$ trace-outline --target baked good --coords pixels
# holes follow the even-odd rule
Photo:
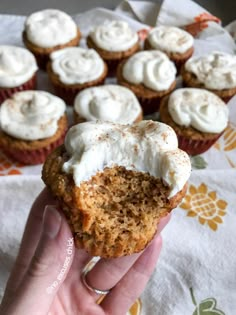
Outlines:
[[[179,70],[183,64],[192,56],[194,49],[193,44],[194,46],[194,40],[193,36],[189,33],[177,27],[169,26],[158,26],[151,29],[144,43],[145,49],[152,49],[150,50],[156,49],[165,52],[168,56],[175,64]]]
[[[47,159],[43,166],[42,179],[55,197],[59,200],[60,207],[64,212],[69,223],[75,239],[75,245],[79,248],[83,248],[92,255],[104,257],[115,257],[127,255],[143,250],[153,238],[157,230],[157,226],[161,218],[167,215],[182,199],[185,193],[191,169],[190,161],[188,155],[179,149],[176,135],[172,128],[162,123],[150,121],[144,121],[131,125],[116,124],[98,121],[81,123],[71,127],[66,136],[64,145],[56,149]]]
[[[208,150],[217,140],[222,134],[227,126],[229,113],[228,108],[224,102],[216,95],[204,89],[188,88],[181,88],[183,89],[178,89],[162,100],[160,111],[160,117],[161,121],[171,126],[175,131],[178,137],[179,143],[179,148],[191,155],[195,155],[200,154]]]
[[[50,56],[50,61],[48,64],[48,72],[49,78],[54,88],[56,94],[60,97],[69,105],[73,105],[74,100],[76,95],[82,90],[88,87],[95,86],[103,84],[107,75],[107,66],[95,50],[91,49],[87,49],[78,47],[69,47],[53,52]]]
[[[150,114],[159,110],[160,101],[162,97],[170,93],[176,87],[176,68],[173,62],[169,60],[166,54],[155,50],[146,51],[138,52],[122,63],[118,65],[117,77],[118,83],[132,90],[139,100],[145,114]]]
[[[24,48],[14,46],[0,45],[0,104],[6,99],[10,97],[13,93],[24,90],[31,90],[36,88],[36,73],[38,68],[34,57],[29,51]]]
[[[127,22],[119,20],[118,21],[112,20],[114,21],[107,21],[103,24],[95,27],[91,30],[87,39],[87,43],[88,47],[95,49],[106,63],[107,63],[109,71],[109,75],[114,75],[117,67],[120,62],[125,59],[129,57],[139,50],[139,38],[137,32],[133,31],[130,27]]]
[[[81,37],[81,33],[76,24],[71,17],[64,12],[56,9],[47,9],[36,12],[32,14],[26,19],[24,27],[23,36],[23,40],[25,45],[35,56],[38,64],[41,69],[46,69],[47,62],[49,61],[49,56],[52,52],[66,47],[77,46],[79,42]]]
[[[232,55],[224,52],[213,52],[207,55],[191,57],[185,64],[182,70],[182,76],[184,85],[188,87],[203,88],[209,90],[217,95],[227,103],[236,93],[236,55]]]
[[[80,92],[76,97],[74,103],[74,119],[76,123],[95,120],[108,121],[115,123],[130,124],[140,121],[143,117],[142,113],[142,109],[136,97],[132,91],[123,86],[115,85],[110,84],[102,86],[88,88]]]
[[[67,118],[65,112],[66,107],[64,102],[57,97],[49,93],[42,91],[24,91],[13,94],[11,98],[5,100],[0,108],[0,147],[4,152],[9,157],[24,164],[38,164],[43,163],[47,155],[58,146],[63,143],[65,134],[67,130]]]

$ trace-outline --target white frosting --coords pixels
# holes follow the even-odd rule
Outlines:
[[[168,109],[170,114],[172,118],[178,125],[187,127],[191,126],[198,130],[202,132],[213,133],[219,133],[223,131],[226,127],[228,123],[228,117],[229,113],[228,108],[224,102],[216,95],[208,91],[202,89],[188,88],[184,88],[182,89],[178,89],[171,94],[169,98],[168,105]]]
[[[57,123],[60,118],[64,115],[66,108],[64,101],[57,97],[45,91],[24,91],[16,93],[10,98],[3,102],[0,108],[0,127],[5,133],[22,140],[35,140],[44,139],[53,136],[56,132],[58,127]]]
[[[138,41],[138,34],[132,30],[129,26],[127,22],[121,21],[110,21],[96,27],[91,31],[89,35],[97,46],[102,49],[115,52],[120,51],[125,51],[129,49],[135,45]]]
[[[148,51],[142,51],[135,54],[128,59],[124,65],[123,70],[123,77],[129,82],[136,84],[144,84],[148,88],[152,89],[156,91],[161,91],[169,89],[172,84],[175,80],[176,70],[174,63],[170,61],[166,54],[159,51],[152,50]]]
[[[206,88],[220,90],[234,88],[236,87],[236,55],[232,55],[222,52],[211,52],[213,53],[203,56],[193,57],[188,60],[185,65],[185,69],[190,72],[194,73],[199,81],[204,84]]]
[[[31,52],[24,48],[13,46],[8,46],[2,45],[4,46],[0,46],[0,86],[3,87],[10,87],[8,88],[15,87],[19,86],[25,83],[33,77],[38,68],[34,57]]]
[[[70,16],[63,12],[55,9],[47,9],[45,10],[39,11],[32,14],[26,19],[25,24],[25,29],[27,36],[28,40],[38,46],[45,48],[53,47],[59,45],[66,44],[77,36],[77,28],[76,24]]]
[[[124,124],[129,124],[134,122],[141,113],[141,108],[139,103],[136,97],[133,92],[125,87],[116,85],[103,85],[105,86],[94,87],[88,88],[80,92],[77,96],[74,103],[74,108],[77,113],[88,121],[95,120],[100,120],[105,121],[116,122]]]
[[[153,48],[159,49],[168,52],[180,53],[184,53],[192,47],[193,47],[194,41],[193,36],[187,32],[181,29],[176,27],[164,26],[160,26],[153,28],[150,32],[148,36],[148,40]]]
[[[65,146],[67,151],[70,156],[69,160],[63,164],[63,170],[67,173],[73,173],[73,177],[76,185],[79,186],[82,181],[88,180],[99,171],[101,171],[106,167],[111,167],[116,165],[123,166],[128,169],[143,172],[147,172],[151,175],[162,179],[171,189],[169,197],[173,196],[183,188],[190,175],[191,167],[190,161],[187,153],[179,149],[176,135],[172,128],[162,123],[150,121],[142,121],[131,126],[111,123],[103,123],[98,121],[96,122],[87,122],[73,126],[68,132],[65,141]]]
[[[61,82],[68,84],[81,84],[95,80],[99,78],[103,74],[105,67],[104,62],[95,50],[91,49],[87,49],[78,47],[69,47],[53,52],[50,56],[52,63],[52,68],[54,72],[59,76]]]

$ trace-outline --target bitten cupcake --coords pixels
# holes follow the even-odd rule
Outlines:
[[[44,162],[47,155],[58,146],[63,143],[65,134],[67,130],[67,118],[65,113],[66,107],[65,103],[57,97],[49,93],[42,91],[25,91],[16,93],[10,98],[4,101],[0,109],[0,147],[5,153],[9,157],[24,164],[39,164]]]
[[[75,239],[75,245],[79,248],[83,248],[93,256],[110,257],[117,257],[131,254],[143,250],[154,237],[160,219],[168,214],[182,199],[186,191],[187,181],[190,175],[191,167],[188,155],[183,151],[179,149],[176,135],[172,128],[162,123],[150,121],[142,121],[132,125],[124,125],[105,122],[87,122],[75,125],[68,132],[65,139],[65,145],[58,148],[48,157],[43,167],[42,177],[46,185],[57,199],[69,223]]]
[[[203,153],[209,149],[217,140],[222,134],[227,126],[229,113],[228,108],[224,102],[216,95],[206,90],[193,88],[183,88],[174,91],[171,95],[163,99],[160,108],[160,115],[161,121],[171,126],[175,131],[178,137],[179,143],[179,148],[191,155],[195,155]]]
[[[182,70],[182,74],[184,85],[188,87],[204,88],[214,93],[226,102],[228,102],[236,93],[236,56],[227,53],[221,52],[213,52],[203,56],[198,56],[190,58],[186,63]]]
[[[92,49],[88,49],[77,47],[68,47],[70,48],[65,48],[52,53],[50,56],[51,60],[48,65],[48,70],[49,78],[55,90],[55,93],[65,101],[69,105],[73,105],[74,100],[76,95],[82,90],[88,87],[95,86],[103,84],[107,75],[107,66],[105,63],[96,51]]]
[[[127,22],[123,21],[107,21],[103,24],[93,28],[89,34],[87,39],[87,43],[88,47],[95,49],[107,64],[109,69],[109,74],[114,75],[117,67],[120,62],[125,59],[129,57],[139,50],[139,38],[137,32],[133,31],[129,26]]]
[[[50,53],[59,49],[72,46],[77,46],[80,40],[81,36],[80,32],[76,24],[70,16],[63,12],[59,10],[53,9],[48,9],[39,11],[32,14],[26,19],[23,34],[23,40],[26,47],[35,55],[38,64],[40,68],[45,69],[48,61]]]
[[[159,110],[160,101],[162,97],[170,93],[176,87],[176,68],[173,62],[169,60],[166,54],[159,51],[151,50],[149,51],[145,51],[139,52],[130,57],[127,61],[122,62],[118,67],[117,76],[118,83],[132,90],[139,100],[145,114],[150,114]]]
[[[13,46],[0,45],[0,104],[6,99],[10,97],[14,93],[19,91],[28,90],[32,90],[36,88],[36,73],[38,68],[34,57],[29,51],[24,48]]]
[[[192,56],[194,49],[193,44],[194,46],[194,40],[193,36],[189,33],[179,28],[171,26],[157,26],[150,31],[145,41],[144,45],[145,49],[152,49],[150,50],[156,49],[165,52],[168,56],[175,64],[178,69]]]
[[[117,85],[103,85],[105,86],[87,88],[78,94],[75,100],[74,105],[74,119],[76,123],[88,121],[92,121],[96,120],[107,121],[116,123],[129,124],[142,120],[142,109],[136,97],[133,92],[125,87]]]

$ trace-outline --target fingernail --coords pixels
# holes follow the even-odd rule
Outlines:
[[[61,216],[60,214],[54,205],[47,205],[45,208],[44,214],[43,217],[43,233],[52,239],[53,239],[57,236],[61,226]]]
[[[168,215],[162,218],[161,219],[159,223],[157,228],[157,232],[158,234],[161,233],[161,232],[168,223],[170,220],[171,215],[169,213]]]

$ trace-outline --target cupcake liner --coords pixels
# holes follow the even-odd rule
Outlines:
[[[149,99],[142,97],[138,97],[138,99],[143,110],[143,114],[145,115],[149,115],[159,111],[161,99],[164,97],[161,97]]]
[[[219,133],[221,134],[217,134],[214,139],[199,140],[195,140],[187,138],[183,136],[177,135],[178,136],[179,148],[184,151],[188,153],[190,155],[196,155],[201,154],[207,151],[220,137],[223,133]]]
[[[10,88],[3,88],[5,87],[0,88],[0,104],[5,100],[11,97],[14,93],[26,90],[35,90],[36,88],[36,74],[34,74],[32,78],[23,84],[19,86]]]
[[[63,134],[60,138],[44,147],[39,149],[30,150],[24,149],[20,149],[5,147],[1,147],[1,148],[6,155],[10,158],[19,162],[25,165],[35,165],[44,163],[44,162],[47,157],[53,150],[64,142],[65,133],[63,133]]]

